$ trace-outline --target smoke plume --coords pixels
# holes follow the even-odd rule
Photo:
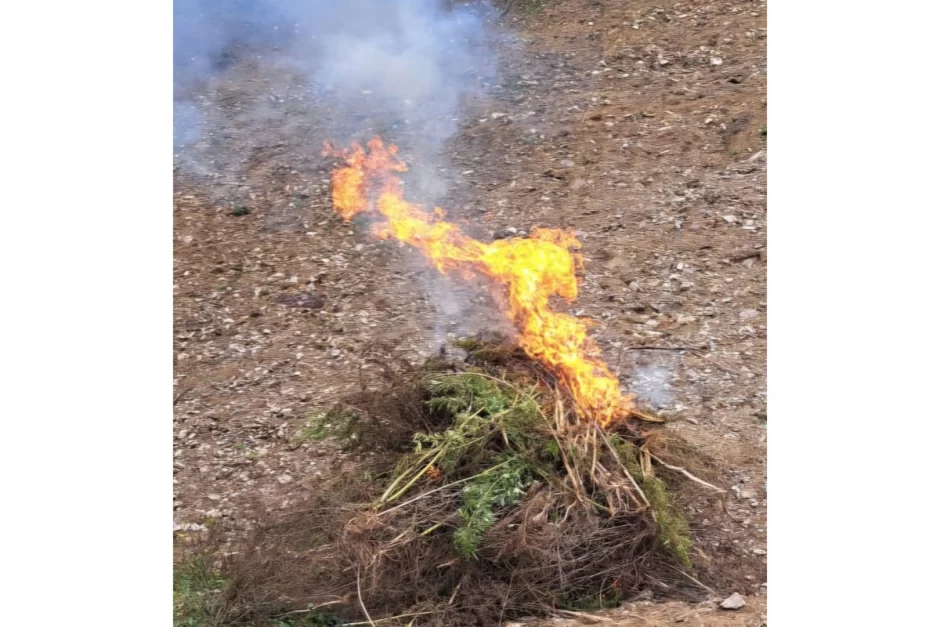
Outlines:
[[[257,164],[281,161],[311,181],[323,180],[319,153],[324,139],[343,144],[380,135],[398,144],[409,162],[408,196],[426,205],[441,202],[448,190],[443,172],[449,167],[443,148],[458,130],[465,101],[483,95],[496,81],[492,20],[496,13],[486,2],[458,3],[433,0],[175,0],[174,7],[174,153],[179,177],[204,181],[203,189],[218,201],[241,203],[255,188],[249,174],[258,172]],[[434,342],[442,340],[464,308],[449,285],[436,281],[426,286],[438,310]]]

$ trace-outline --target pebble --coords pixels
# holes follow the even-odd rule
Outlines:
[[[286,475],[282,475],[277,478],[278,483],[285,485],[293,481],[293,480],[292,476],[285,474]]]
[[[759,316],[759,312],[754,309],[744,309],[739,314],[739,318],[742,320],[747,320],[755,318]]]
[[[732,610],[736,610],[745,606],[745,600],[739,593],[735,592],[724,600],[720,605],[721,609]]]

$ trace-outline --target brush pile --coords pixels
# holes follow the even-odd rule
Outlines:
[[[301,511],[258,529],[248,546],[231,558],[232,577],[219,623],[270,625],[271,616],[330,615],[360,624],[493,625],[518,617],[612,607],[643,590],[672,594],[701,590],[694,568],[701,553],[694,550],[683,503],[715,487],[699,477],[709,474],[696,455],[647,415],[603,428],[579,414],[570,396],[545,369],[513,347],[499,341],[476,338],[457,342],[467,356],[458,360],[440,357],[407,372],[387,372],[388,387],[362,393],[310,421],[306,437],[340,439],[346,448],[362,451],[363,466],[331,483]]]

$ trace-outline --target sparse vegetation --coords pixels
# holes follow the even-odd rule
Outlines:
[[[208,556],[197,554],[176,565],[174,569],[174,627],[214,627],[215,613],[219,603],[219,595],[226,583],[222,575],[211,566]]]

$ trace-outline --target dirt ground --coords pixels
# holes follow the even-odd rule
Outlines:
[[[596,620],[618,625],[760,626],[766,622],[766,3],[754,1],[658,3],[590,0],[515,1],[502,22],[515,36],[501,41],[501,82],[486,98],[474,102],[447,148],[447,191],[437,202],[484,239],[541,226],[576,228],[583,245],[586,278],[572,311],[595,322],[593,335],[630,388],[672,420],[669,426],[719,460],[729,492],[727,519],[698,521],[696,531],[728,577],[707,604],[635,602]],[[377,360],[419,360],[435,351],[447,337],[501,324],[485,293],[441,279],[408,249],[376,240],[335,217],[329,198],[329,161],[319,156],[328,117],[294,79],[259,65],[233,73],[211,95],[232,130],[231,164],[215,163],[216,174],[197,177],[178,167],[174,195],[174,519],[178,530],[217,522],[235,530],[250,524],[247,513],[257,502],[274,511],[305,498],[322,478],[356,461],[324,444],[298,442],[294,437],[310,414],[373,379]],[[241,103],[268,98],[284,116],[267,136],[237,133]],[[408,154],[408,136],[364,119],[362,133],[381,133]],[[737,590],[748,603],[739,611],[716,610],[716,602]],[[581,624],[574,616],[551,624]],[[235,207],[247,207],[248,215],[231,215]]]

